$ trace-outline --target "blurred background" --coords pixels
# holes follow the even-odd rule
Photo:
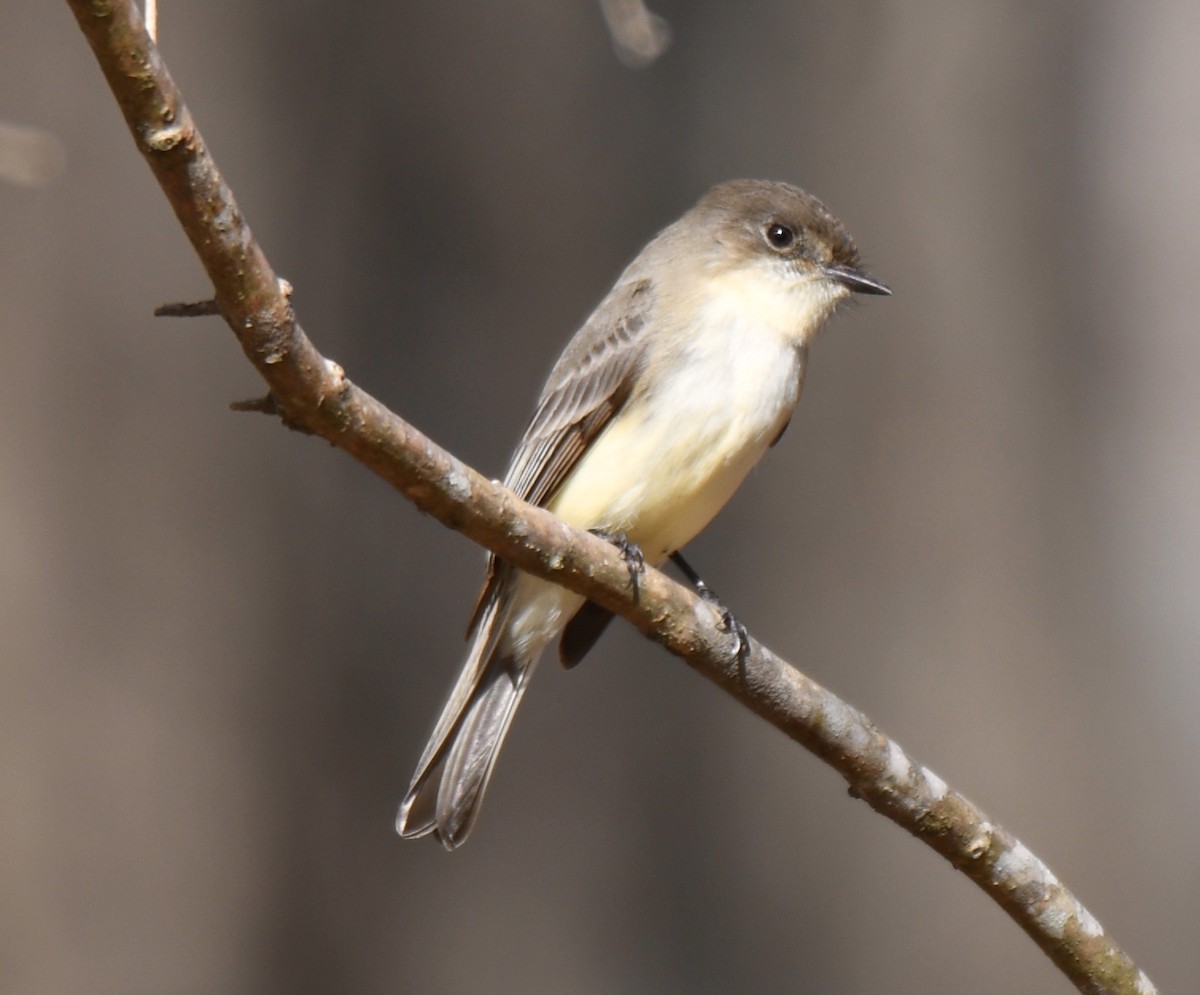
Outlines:
[[[1200,723],[1200,350],[1194,294],[1200,241],[1200,6],[1192,0],[1057,3],[657,2],[675,43],[651,68],[621,64],[596,3],[327,4],[214,0],[161,11],[161,47],[205,135],[316,343],[364,387],[482,472],[500,476],[551,361],[627,260],[714,182],[741,175],[786,179],[814,191],[848,224],[869,266],[896,291],[837,316],[815,347],[794,425],[689,555],[757,637],[843,696],[1043,857],[1165,991],[1191,990],[1200,971]],[[226,407],[263,389],[220,320],[156,321],[157,303],[208,297],[207,281],[130,138],[66,4],[15,4],[0,35],[0,119],[57,136],[41,186],[0,183],[0,286],[5,370],[0,406],[0,989],[6,992],[1067,992],[1070,986],[1001,911],[942,860],[848,795],[839,777],[659,649],[617,625],[576,672],[545,665],[511,736],[476,834],[458,854],[393,835],[394,811],[457,668],[484,557],[328,445]]]

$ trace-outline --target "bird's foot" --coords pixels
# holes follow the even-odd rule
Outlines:
[[[744,678],[751,651],[751,647],[748,632],[743,623],[720,601],[715,599],[711,602],[722,613],[721,628],[725,631],[735,636],[737,642],[735,657],[740,677]]]
[[[700,597],[715,608],[721,615],[720,627],[724,631],[733,635],[737,642],[735,657],[740,675],[745,677],[745,666],[749,659],[751,648],[747,629],[683,557],[676,551],[670,558],[682,572]]]
[[[640,547],[629,539],[624,533],[610,531],[602,529],[590,529],[590,533],[616,547],[621,554],[627,569],[635,602],[640,598],[640,579],[645,571],[645,562],[644,555]]]

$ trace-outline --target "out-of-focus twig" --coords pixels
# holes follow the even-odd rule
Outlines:
[[[670,27],[665,20],[649,11],[643,0],[600,0],[600,6],[611,36],[616,54],[623,63],[635,68],[640,68],[650,65],[664,53],[671,43]]]
[[[21,186],[34,187],[46,185],[61,175],[65,167],[65,152],[61,141],[51,133],[42,129],[0,120],[0,179]]]
[[[876,728],[869,719],[752,640],[749,658],[740,662],[717,612],[693,592],[648,568],[634,597],[622,554],[604,540],[570,527],[547,511],[527,504],[450,455],[348,380],[340,367],[322,357],[297,324],[286,292],[258,246],[144,27],[133,0],[68,0],[122,109],[137,146],[150,165],[214,285],[221,313],[269,387],[271,400],[254,409],[276,409],[285,421],[337,444],[391,484],[424,511],[526,571],[561,584],[622,616],[837,770],[849,782],[852,793],[929,845],[974,881],[1019,924],[1083,992],[1150,995],[1155,987],[1039,858]]]

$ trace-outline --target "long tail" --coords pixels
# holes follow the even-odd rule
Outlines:
[[[397,816],[397,831],[404,837],[420,837],[433,832],[449,851],[463,843],[472,829],[498,754],[537,659],[521,659],[505,646],[502,636],[506,613],[495,598],[483,611],[466,661],[423,755]]]

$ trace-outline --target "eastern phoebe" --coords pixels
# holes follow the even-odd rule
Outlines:
[[[889,294],[889,288],[862,270],[855,245],[841,223],[816,199],[791,184],[739,179],[719,185],[645,247],[567,346],[550,375],[503,482],[525,500],[547,508],[577,527],[627,539],[655,566],[677,552],[707,525],[789,423],[800,393],[808,345],[836,305],[852,293]],[[611,614],[560,586],[528,575],[490,557],[486,582],[469,629],[471,649],[398,813],[397,830],[405,838],[434,833],[448,850],[463,844],[474,823],[501,744],[545,645],[561,636],[560,657],[567,666],[578,662],[599,636]]]

